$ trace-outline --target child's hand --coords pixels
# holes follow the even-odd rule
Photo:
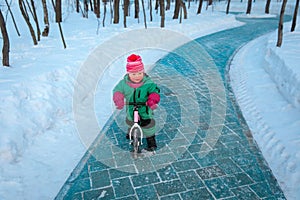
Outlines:
[[[151,93],[148,97],[148,99],[146,103],[147,107],[148,106],[153,110],[157,108],[157,104],[159,103],[160,99],[160,95],[156,93]]]
[[[120,92],[115,92],[113,96],[113,100],[117,109],[122,109],[124,106],[124,94]]]
[[[159,105],[152,103],[154,102],[149,101],[148,100],[146,104],[149,108],[150,107],[151,110],[153,110],[157,108],[158,106]]]

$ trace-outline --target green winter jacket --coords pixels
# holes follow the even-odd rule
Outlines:
[[[127,84],[131,82],[128,75],[127,73],[122,80],[117,84],[113,90],[113,93],[118,92],[120,92],[124,94],[126,101],[126,103],[131,102],[146,102],[150,93],[158,93],[159,95],[160,90],[157,85],[153,82],[149,76],[145,74],[145,75],[142,81],[143,83],[140,87],[136,88],[131,87]],[[153,111],[147,106],[141,106],[139,109],[139,114],[142,119],[152,119],[153,117]],[[127,117],[130,121],[133,121],[133,106],[131,105],[127,105],[126,107]]]

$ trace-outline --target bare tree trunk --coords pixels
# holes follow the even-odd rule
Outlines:
[[[181,9],[182,7],[184,11],[184,19],[188,18],[187,17],[187,12],[185,4],[182,0],[176,0],[175,5],[174,13],[173,18],[174,19],[178,19],[179,13]]]
[[[80,11],[80,1],[78,0],[76,0],[76,12],[79,13]]]
[[[104,4],[103,7],[104,5],[103,10],[103,17],[102,24],[104,28],[105,26],[105,21],[106,17],[107,7],[106,9],[107,4],[106,0],[104,0],[103,3]]]
[[[152,23],[153,18],[152,13],[152,0],[150,0],[150,11],[149,9],[150,15],[150,20]]]
[[[123,20],[124,28],[127,28],[126,22],[126,18],[128,15],[129,1],[130,0],[124,0],[124,8],[123,15],[124,13]]]
[[[183,10],[184,14],[184,19],[187,19],[187,11],[185,3],[181,0],[180,3],[181,1],[181,6]]]
[[[113,3],[114,7],[114,18],[113,22],[114,24],[118,24],[119,22],[119,10],[120,0],[114,0],[114,5]]]
[[[129,6],[130,0],[124,0],[124,16],[129,16]]]
[[[180,8],[180,1],[182,0],[177,0],[175,1],[175,5],[173,19],[178,19]]]
[[[197,14],[200,14],[202,9],[203,1],[204,0],[199,0],[199,6],[198,7]]]
[[[94,0],[94,12],[97,18],[100,18],[100,0]]]
[[[49,22],[48,11],[47,7],[46,0],[42,0],[43,8],[44,17],[44,21],[45,27],[42,33],[42,37],[43,36],[47,37],[49,33]]]
[[[83,16],[84,18],[88,18],[88,2],[89,1],[85,0],[82,2],[84,3],[84,7]],[[55,0],[57,1],[59,0]]]
[[[299,0],[296,0],[296,3],[293,16],[292,24],[291,28],[291,32],[293,32],[295,29],[297,22],[297,17],[299,5]]]
[[[226,13],[227,15],[229,12],[231,0],[228,0],[227,4]]]
[[[24,4],[23,0],[19,0],[18,3],[19,1],[19,7],[21,11],[22,15],[25,20],[26,23],[29,28],[31,36],[33,40],[34,45],[37,45],[38,44],[37,41],[34,31],[34,30],[30,22],[30,20],[28,14],[29,13],[26,13],[24,8]]]
[[[251,13],[252,1],[253,0],[248,0],[247,9],[246,14],[250,14]]]
[[[0,8],[0,26],[3,39],[2,58],[3,56],[2,62],[3,66],[9,66],[9,51],[10,47],[9,38],[7,32],[5,23],[4,18],[2,14],[2,12]]]
[[[58,5],[59,7],[60,5],[60,9],[57,8],[57,5],[54,4],[54,0],[52,0],[52,4],[55,11],[59,11],[59,13],[57,14],[56,12],[56,15],[58,15],[60,14],[60,18],[59,16],[56,16],[56,20],[62,19],[61,16],[61,0],[56,0],[56,2]],[[58,24],[60,33],[64,48],[66,48],[66,45],[62,30],[60,22],[62,21],[56,21]]]
[[[141,0],[142,4],[143,13],[144,19],[145,30],[146,29],[147,29],[146,14],[145,11],[144,0]]]
[[[269,14],[269,11],[271,0],[267,0],[266,2],[265,11],[266,14]]]
[[[101,1],[99,0],[97,0],[97,18],[100,18],[100,9]]]
[[[103,20],[102,24],[103,22],[103,27],[105,27],[105,20],[106,16],[107,8],[106,9],[107,4],[106,0],[104,0],[104,11],[103,16]]]
[[[134,0],[135,8],[135,13],[134,18],[139,18],[139,0]]]
[[[160,11],[161,19],[161,23],[160,27],[163,28],[165,27],[165,9],[164,0],[160,0]]]
[[[278,36],[277,45],[275,46],[280,47],[281,47],[283,38],[283,26],[284,14],[287,1],[288,0],[283,0],[280,14],[280,18],[278,28]]]
[[[96,15],[97,9],[97,2],[96,1],[98,0],[93,0],[93,4],[91,2],[91,8],[93,6],[93,10]]]
[[[62,13],[61,0],[56,0],[55,8],[56,20],[57,24],[59,22],[62,22]]]
[[[89,0],[90,8],[92,12],[94,12],[93,7],[93,5],[92,0]],[[88,9],[87,10],[88,12]]]
[[[179,14],[180,12],[179,17],[179,22],[181,25],[182,21],[182,7],[180,7],[180,11]]]
[[[211,0],[206,1],[208,2],[208,6],[212,5],[213,1]]]
[[[114,15],[112,3],[112,0],[109,0],[110,6],[110,10],[111,16],[110,23],[114,22],[113,21]]]
[[[170,10],[170,6],[171,2],[170,0],[166,0],[167,4],[166,5],[166,10]]]
[[[155,2],[155,10],[158,11],[159,3],[160,0],[155,0],[156,4]]]
[[[212,0],[207,0],[206,11],[211,4],[212,6]]]
[[[99,34],[99,30],[101,22],[100,24],[100,0],[93,0],[93,6],[92,3],[90,0],[91,6],[92,7],[93,7],[93,12],[95,13],[97,20],[97,25],[98,23],[97,30],[97,35]]]
[[[33,12],[33,17],[36,24],[37,36],[37,40],[40,41],[40,37],[41,33],[39,26],[38,17],[37,16],[35,7],[34,2],[35,1],[31,0],[31,4]]]
[[[20,34],[15,21],[14,16],[10,8],[10,6],[7,1],[8,0],[5,0],[6,4],[8,8],[8,10],[12,18],[14,26],[18,35],[19,37],[20,35]]]

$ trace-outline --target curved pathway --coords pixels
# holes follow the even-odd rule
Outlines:
[[[155,155],[145,155],[134,159],[130,153],[130,146],[125,139],[124,111],[114,116],[113,115],[59,192],[56,199],[76,199],[80,200],[97,199],[209,199],[285,199],[284,195],[251,135],[249,130],[235,101],[234,96],[228,83],[227,68],[231,58],[240,47],[251,40],[276,29],[279,19],[238,19],[245,22],[244,26],[223,31],[203,37],[182,46],[158,61],[149,74],[161,87],[161,102],[155,116],[158,126],[157,140],[158,144],[158,149]]]

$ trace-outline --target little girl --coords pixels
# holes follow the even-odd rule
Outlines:
[[[127,63],[126,67],[127,73],[121,81],[117,84],[113,90],[113,100],[117,108],[117,109],[121,109],[125,106],[124,99],[127,102],[146,102],[146,106],[142,106],[139,108],[140,124],[147,141],[147,151],[154,151],[157,147],[155,137],[155,121],[153,118],[153,111],[157,106],[160,100],[160,90],[157,86],[151,79],[144,71],[144,65],[140,56],[139,55],[131,54],[127,59]],[[130,128],[133,124],[133,106],[129,105],[130,106],[126,106],[126,123]],[[127,132],[126,138],[129,139],[129,135]]]

